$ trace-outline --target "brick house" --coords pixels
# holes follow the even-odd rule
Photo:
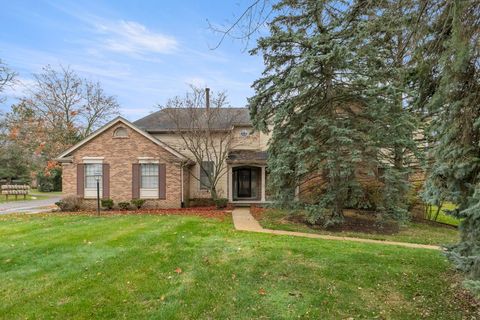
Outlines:
[[[114,119],[60,155],[57,159],[63,166],[63,192],[65,196],[76,195],[93,204],[96,198],[97,179],[100,185],[100,198],[111,198],[116,202],[138,199],[146,199],[145,206],[151,208],[178,208],[184,205],[188,205],[189,199],[210,197],[208,189],[203,186],[199,164],[192,160],[181,139],[172,129],[172,124],[168,122],[162,109],[133,123],[121,117]],[[228,198],[230,203],[266,203],[266,183],[267,179],[266,164],[268,136],[253,129],[248,110],[244,108],[225,108],[222,112],[238,112],[240,116],[238,121],[234,126],[222,128],[219,123],[219,132],[228,132],[238,139],[234,149],[229,150],[228,160],[223,164],[227,169],[217,185],[220,196]]]

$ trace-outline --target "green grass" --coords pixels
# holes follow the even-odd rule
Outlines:
[[[379,240],[385,240],[424,244],[429,244],[440,245],[454,243],[458,241],[459,234],[457,229],[440,226],[436,227],[431,225],[420,223],[407,223],[398,233],[390,235],[369,233],[353,232],[333,232],[324,230],[317,228],[312,228],[305,224],[301,223],[297,223],[286,219],[287,213],[286,211],[274,209],[269,209],[264,212],[259,222],[264,228],[282,230],[333,235],[339,236],[354,237]]]
[[[43,195],[50,196],[61,196],[62,194],[62,192],[61,191],[53,192],[44,192],[40,191],[37,189],[31,189],[30,193],[31,192],[33,194]]]
[[[6,200],[6,196],[0,194],[0,203],[10,202],[17,201],[39,200],[47,199],[48,197],[43,195],[39,195],[35,194],[35,195],[30,194],[26,196],[26,199],[24,199],[23,195],[18,195],[17,199],[15,199],[15,195],[9,195],[8,197],[8,201]]]
[[[466,305],[458,297],[458,276],[450,270],[450,266],[440,251],[334,241],[242,232],[234,231],[230,220],[222,221],[195,217],[138,215],[98,217],[88,216],[37,215],[33,216],[5,215],[0,218],[0,317],[6,319],[30,318],[41,319],[97,319],[116,318],[139,319],[371,319],[459,319],[465,316]],[[182,273],[174,272],[181,267]]]
[[[455,226],[459,225],[461,220],[454,217],[445,213],[446,210],[452,210],[456,208],[455,204],[449,203],[445,203],[442,207],[442,208],[438,216],[436,221],[443,223],[448,224]],[[438,209],[438,207],[436,206],[431,206],[430,208],[430,212],[429,216],[431,217],[431,220],[433,220],[435,216]]]

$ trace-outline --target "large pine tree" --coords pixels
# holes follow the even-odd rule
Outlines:
[[[334,223],[342,220],[345,206],[357,206],[364,195],[365,191],[357,176],[357,169],[361,167],[374,176],[378,168],[385,169],[379,178],[384,181],[382,192],[384,197],[377,205],[377,211],[400,219],[405,217],[404,197],[407,184],[405,165],[405,156],[412,148],[413,119],[405,109],[407,81],[405,74],[405,55],[403,45],[402,23],[386,23],[402,10],[388,1],[377,4],[367,1],[351,2],[326,0],[320,1],[299,0],[295,1],[280,1],[274,8],[278,14],[270,25],[270,35],[260,39],[253,53],[262,52],[266,67],[262,77],[253,84],[257,94],[250,99],[251,113],[257,126],[262,129],[273,128],[269,162],[273,191],[281,205],[294,203],[296,189],[301,182],[313,175],[323,176],[323,185],[317,187],[318,192],[306,207],[313,222]]]
[[[451,213],[464,219],[461,224],[461,240],[459,244],[450,248],[449,255],[459,268],[467,273],[472,280],[469,284],[480,292],[480,137],[480,1],[454,0],[435,1],[435,6],[430,7],[428,15],[429,19],[422,44],[418,49],[418,53],[424,63],[419,67],[418,75],[420,80],[419,105],[430,118],[430,132],[433,145],[430,156],[432,161],[426,186],[425,198],[434,204],[449,200],[459,207]]]

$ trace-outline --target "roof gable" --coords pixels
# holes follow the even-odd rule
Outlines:
[[[66,157],[70,154],[98,136],[110,128],[119,123],[121,123],[126,126],[143,136],[147,139],[160,146],[181,160],[188,160],[185,156],[163,142],[157,139],[148,133],[141,129],[136,126],[132,123],[122,117],[117,117],[94,132],[81,141],[76,144],[59,155],[56,160],[60,161],[67,158]]]

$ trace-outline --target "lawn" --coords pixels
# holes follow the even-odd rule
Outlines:
[[[473,310],[458,285],[459,276],[450,269],[450,265],[440,251],[334,241],[242,232],[234,231],[230,219],[221,220],[184,216],[120,215],[101,217],[88,216],[44,215],[27,216],[5,215],[0,218],[0,316],[5,319],[28,318],[44,319],[48,318],[103,319],[107,318],[150,319],[365,319],[459,319],[463,317],[473,318]]]
[[[18,195],[17,199],[16,200],[14,195],[9,195],[8,197],[8,201],[6,200],[6,196],[0,194],[0,203],[10,202],[17,201],[39,200],[47,199],[48,197],[44,195],[40,194],[30,194],[26,196],[26,199],[24,199],[23,195]]]
[[[451,203],[445,203],[442,207],[440,211],[436,220],[435,221],[441,222],[442,223],[449,224],[454,226],[458,226],[460,223],[460,219],[458,219],[452,216],[445,213],[446,210],[451,210],[455,209],[455,205]],[[435,217],[438,207],[436,206],[432,206],[431,205],[430,210],[428,217],[430,217],[432,221]]]
[[[263,211],[261,215],[257,217],[263,228],[282,230],[305,232],[340,236],[366,238],[366,239],[385,240],[424,244],[442,245],[454,243],[458,241],[459,234],[457,229],[449,227],[439,226],[435,226],[423,223],[410,222],[403,226],[398,233],[392,234],[366,233],[349,231],[337,232],[328,231],[317,227],[312,227],[305,224],[292,221],[288,218],[288,212],[276,209],[268,209]]]
[[[60,191],[50,192],[46,192],[40,191],[37,189],[31,189],[30,193],[39,195],[54,196],[61,196],[62,194],[62,192]]]

